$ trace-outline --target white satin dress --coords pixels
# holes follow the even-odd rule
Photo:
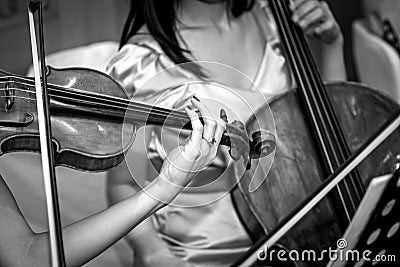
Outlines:
[[[244,122],[252,113],[256,107],[265,104],[266,99],[283,92],[291,88],[291,79],[284,58],[281,54],[273,22],[267,8],[258,3],[251,12],[266,40],[264,52],[256,77],[252,79],[253,85],[248,88],[237,88],[201,77],[185,66],[177,66],[167,57],[158,44],[147,31],[145,27],[126,44],[110,62],[108,68],[108,73],[123,85],[134,100],[169,108],[182,109],[194,94],[217,113],[221,107],[226,110],[229,121],[239,119]],[[230,159],[224,148],[220,152],[216,160],[199,178],[180,194],[172,204],[162,209],[153,216],[154,226],[173,254],[198,266],[227,266],[233,262],[251,246],[251,240],[235,212],[229,192],[236,180],[231,169],[225,167],[230,165]],[[176,147],[179,142],[176,130],[155,128],[149,146],[149,156],[155,159],[164,159],[170,149]],[[202,69],[206,69],[209,63],[215,67],[215,63],[201,62]],[[236,71],[232,69],[232,75],[239,75]]]

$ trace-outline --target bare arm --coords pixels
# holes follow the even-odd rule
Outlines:
[[[299,24],[307,35],[318,38],[322,42],[321,51],[321,74],[323,79],[327,81],[333,81],[346,80],[347,78],[344,60],[343,41],[343,37],[341,30],[328,5],[324,1],[308,0],[293,0],[291,3],[291,7],[293,11],[293,21]]]
[[[169,250],[166,244],[159,236],[150,217],[144,221],[133,230],[127,234],[125,239],[129,245],[135,252],[135,262],[140,262],[139,266],[183,266],[187,267],[192,266],[179,258],[175,257]],[[123,163],[109,172],[107,176],[107,196],[110,204],[116,203],[129,196],[141,190],[141,188],[134,182],[125,163]]]
[[[347,81],[347,75],[345,66],[343,46],[343,38],[336,43],[329,45],[322,44],[322,56],[321,73],[323,80],[328,81]]]
[[[187,115],[191,118],[193,129],[191,136],[184,144],[169,153],[168,158],[164,163],[158,176],[155,180],[145,187],[145,191],[138,192],[105,210],[87,218],[63,228],[63,239],[67,266],[80,266],[99,254],[125,235],[148,216],[172,201],[192,179],[197,171],[207,166],[215,159],[218,146],[226,123],[221,120],[215,119],[202,104],[194,100],[193,105],[200,110],[205,122],[204,128],[196,112],[186,108]],[[50,266],[49,256],[48,233],[35,234],[30,228],[18,207],[12,194],[0,175],[0,266],[42,266]],[[202,140],[203,128],[205,133],[211,133],[216,142],[214,145],[210,145]]]
[[[63,229],[64,247],[68,266],[80,266],[99,254],[110,246],[153,212],[165,205],[144,193],[140,192],[124,200],[103,211],[84,220],[75,223]],[[0,182],[0,219],[0,266],[50,266],[49,255],[48,237],[47,233],[35,234],[30,228],[26,222],[17,205],[13,196],[1,177]],[[162,187],[156,181],[145,188],[151,193],[165,199],[171,198]]]

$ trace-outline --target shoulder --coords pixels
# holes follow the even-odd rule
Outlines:
[[[135,35],[112,57],[107,66],[107,72],[111,74],[115,71],[122,67],[132,66],[142,63],[147,63],[145,64],[153,63],[161,57],[167,57],[157,42],[148,31],[146,27],[142,27],[142,29]]]
[[[165,55],[165,54],[158,43],[150,33],[146,25],[144,25],[138,32],[138,33],[131,37],[131,38],[128,42],[122,49],[125,48],[135,48],[144,52],[150,53],[156,55]]]
[[[163,51],[156,40],[151,35],[146,28],[143,28],[134,36],[112,57],[107,66],[106,71],[109,75],[122,84],[123,87],[130,93],[134,92],[136,87],[137,88],[141,87],[146,81],[146,80],[163,70],[174,65],[174,64]]]

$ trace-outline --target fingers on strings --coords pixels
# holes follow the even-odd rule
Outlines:
[[[226,126],[226,121],[225,123],[226,115],[224,111],[224,119],[219,119],[213,116],[213,115],[206,106],[201,103],[198,98],[194,97],[191,101],[194,108],[200,111],[201,120],[199,116],[194,110],[188,106],[186,107],[186,111],[188,115],[191,120],[193,128],[192,139],[194,143],[199,145],[201,140],[207,142],[210,146],[219,143],[220,141]],[[204,124],[202,124],[201,119],[203,120]]]
[[[292,0],[290,6],[293,12],[292,20],[300,25],[305,32],[309,32],[319,27],[323,24],[328,21],[329,15],[329,9],[326,3],[314,0]]]

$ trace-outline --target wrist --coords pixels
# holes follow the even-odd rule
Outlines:
[[[179,193],[183,191],[184,187],[185,186],[178,185],[173,183],[164,177],[162,173],[160,173],[150,186],[148,191],[152,197],[156,199],[160,204],[160,208],[170,203]]]
[[[343,49],[344,43],[344,39],[342,34],[338,35],[340,36],[335,37],[337,38],[332,42],[330,43],[326,43],[322,42],[322,46],[327,49]]]

